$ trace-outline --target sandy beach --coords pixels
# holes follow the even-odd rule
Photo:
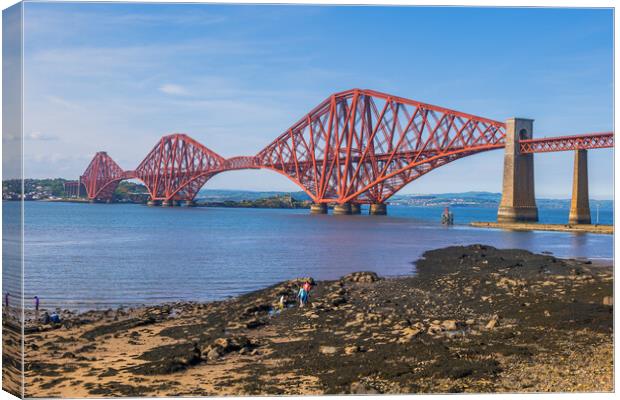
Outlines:
[[[334,281],[319,281],[312,291],[309,307],[300,308],[295,302],[298,281],[288,281],[226,301],[203,303],[178,303],[132,309],[120,309],[64,315],[64,323],[53,325],[27,324],[25,343],[26,397],[195,396],[261,394],[507,392],[585,392],[613,391],[612,297],[612,267],[581,260],[559,260],[550,255],[539,255],[520,250],[501,250],[481,245],[431,250],[416,262],[417,275],[388,279],[362,271]],[[16,333],[4,325],[4,342],[16,340]],[[280,296],[285,296],[287,307],[278,314],[274,308]],[[10,352],[5,353],[5,365],[19,365]]]

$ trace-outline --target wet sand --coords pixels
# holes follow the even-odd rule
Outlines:
[[[559,260],[549,255],[537,255],[521,250],[499,250],[482,245],[432,250],[417,262],[417,276],[383,279],[372,273],[354,273],[336,281],[320,281],[312,291],[310,307],[300,308],[295,304],[296,281],[288,281],[226,301],[203,303],[179,303],[135,309],[100,311],[66,316],[65,322],[56,326],[26,326],[26,397],[192,396],[260,394],[506,392],[613,391],[612,296],[612,268],[575,260]],[[275,315],[272,308],[282,294],[290,307]]]

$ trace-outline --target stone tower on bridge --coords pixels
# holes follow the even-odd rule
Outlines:
[[[538,211],[535,199],[533,154],[521,154],[520,150],[519,141],[533,138],[533,119],[511,118],[506,121],[506,137],[503,178],[502,197],[498,213],[497,222],[538,221]]]

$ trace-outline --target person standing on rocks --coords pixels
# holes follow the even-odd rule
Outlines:
[[[310,279],[309,279],[304,282],[302,287],[303,287],[306,292],[307,298],[307,303],[309,300],[309,295],[312,288],[312,283]]]
[[[305,284],[301,286],[298,293],[299,303],[300,301],[300,307],[304,307],[308,299],[308,293],[305,288]]]
[[[38,320],[39,318],[39,311],[40,301],[39,297],[35,295],[34,297],[35,303],[35,319]]]

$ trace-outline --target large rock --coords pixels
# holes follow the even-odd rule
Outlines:
[[[194,343],[191,352],[185,357],[180,357],[177,361],[185,365],[190,366],[198,364],[201,360],[201,351],[199,348],[197,343]]]
[[[222,350],[218,347],[212,347],[207,354],[207,360],[213,361],[219,359],[222,355]]]
[[[404,329],[403,328],[399,342],[402,343],[406,343],[410,342],[416,337],[420,334],[422,333],[422,329],[417,327],[408,327]]]
[[[239,352],[244,349],[246,353],[257,346],[251,340],[244,336],[235,336],[233,337],[223,337],[216,339],[208,346],[202,349],[202,354],[206,356],[205,358],[209,360],[213,360],[232,352]]]
[[[334,354],[337,352],[337,348],[333,346],[320,346],[319,351],[320,353],[325,354]]]
[[[332,298],[331,301],[332,306],[337,307],[347,302],[346,298],[343,296],[339,296]]]
[[[432,321],[428,328],[427,332],[429,335],[433,335],[437,333],[441,333],[444,329],[439,320],[436,320]]]
[[[229,338],[218,338],[213,342],[214,346],[220,347],[221,348],[225,350],[229,347],[231,342]]]
[[[266,324],[267,323],[257,318],[256,319],[246,322],[246,327],[249,329],[255,329],[262,326]]]
[[[380,392],[373,388],[368,386],[365,384],[361,382],[353,382],[350,387],[350,393],[353,394],[380,394]]]
[[[271,309],[272,308],[270,304],[257,304],[259,305],[255,305],[247,307],[243,312],[243,316],[248,317],[253,315],[257,316],[262,313],[268,313]]]
[[[457,330],[457,321],[455,320],[444,320],[441,325],[444,329],[448,331],[452,331]]]
[[[375,272],[366,271],[362,272],[355,272],[344,276],[340,279],[345,282],[362,283],[372,283],[380,280],[379,276]]]

